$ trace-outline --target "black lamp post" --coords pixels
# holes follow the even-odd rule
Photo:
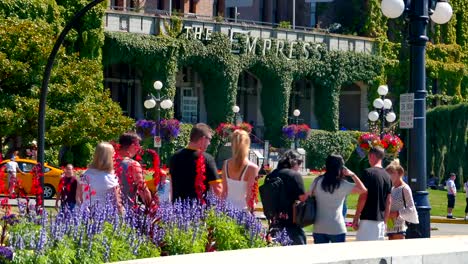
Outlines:
[[[154,146],[157,150],[158,154],[160,154],[159,150],[161,146],[160,127],[160,109],[167,109],[171,108],[173,104],[171,100],[169,99],[162,100],[161,95],[160,97],[160,92],[163,86],[162,82],[158,81],[155,81],[153,85],[153,86],[156,91],[156,96],[152,95],[154,94],[149,94],[147,99],[144,102],[144,107],[149,110],[149,109],[156,108],[156,136],[154,140]]]
[[[378,93],[381,97],[374,100],[373,103],[375,110],[369,112],[368,117],[370,121],[375,122],[380,119],[380,129],[379,133],[381,140],[385,132],[386,123],[393,123],[396,119],[396,114],[392,110],[392,101],[385,96],[388,94],[388,85],[381,85],[378,89]]]
[[[381,7],[383,14],[389,18],[398,18],[405,10],[409,18],[410,71],[410,93],[414,93],[414,127],[409,131],[408,148],[408,173],[410,185],[412,189],[415,203],[419,217],[419,225],[411,225],[407,233],[407,238],[430,238],[430,212],[431,208],[429,202],[426,181],[427,174],[426,159],[426,95],[425,50],[428,39],[426,31],[429,20],[429,15],[434,22],[438,24],[443,24],[449,21],[453,12],[451,7],[446,0],[441,1],[429,0],[383,0]]]
[[[37,159],[38,163],[42,166],[42,173],[44,173],[44,160],[45,138],[45,115],[48,87],[49,82],[51,73],[55,59],[60,47],[64,41],[67,34],[79,21],[86,13],[88,11],[98,4],[105,0],[94,0],[88,4],[76,13],[74,15],[72,19],[66,25],[60,34],[56,41],[50,54],[44,71],[40,95],[38,119],[38,146]],[[41,185],[42,189],[44,189],[44,177],[40,177]],[[44,195],[42,191],[42,205],[40,206],[44,207],[44,201],[43,203]]]

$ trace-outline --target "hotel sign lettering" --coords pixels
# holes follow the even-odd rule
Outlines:
[[[263,56],[269,53],[273,53],[276,57],[282,57],[288,59],[308,59],[312,57],[316,58],[319,55],[318,48],[325,45],[322,43],[317,43],[298,41],[291,41],[284,39],[261,38],[256,36],[251,36],[251,32],[249,31],[233,28],[229,29],[229,37],[231,44],[231,52],[235,54],[247,53],[248,54],[255,54]],[[213,32],[212,28],[197,26],[184,26],[183,30],[187,39],[195,39],[205,41],[209,41]],[[245,43],[243,46],[240,42],[241,37],[245,37]]]

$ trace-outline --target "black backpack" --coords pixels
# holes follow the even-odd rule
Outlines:
[[[287,213],[288,211],[286,188],[285,184],[282,178],[275,175],[269,174],[266,178],[263,185],[259,187],[260,196],[263,208],[263,212],[267,219],[271,221],[274,218],[280,215],[281,212]]]

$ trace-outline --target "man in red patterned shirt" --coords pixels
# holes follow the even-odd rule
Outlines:
[[[145,182],[145,181],[141,164],[133,159],[141,150],[140,143],[141,139],[135,132],[127,132],[120,136],[119,141],[120,147],[119,152],[120,160],[115,172],[120,179],[122,194],[122,199],[129,199],[132,203],[136,203],[139,197],[146,206],[150,205],[151,201],[151,194]]]
[[[64,209],[72,211],[76,205],[76,201],[77,181],[74,174],[74,168],[72,164],[67,164],[64,174],[60,180],[56,198],[55,208],[58,210],[59,206],[59,199],[61,203],[61,209],[64,210]]]

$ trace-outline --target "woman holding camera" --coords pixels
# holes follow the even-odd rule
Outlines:
[[[315,244],[345,242],[346,232],[345,220],[342,214],[344,200],[347,195],[351,193],[363,194],[368,191],[360,179],[351,171],[344,166],[344,161],[341,155],[332,154],[327,157],[326,162],[326,172],[315,180],[311,187],[312,195],[315,195],[317,203],[317,217],[314,225],[313,236]],[[354,183],[348,182],[344,177],[349,176],[353,179]]]
[[[418,216],[412,195],[412,192],[409,186],[403,180],[403,175],[406,173],[398,160],[394,160],[386,167],[386,171],[390,174],[393,187],[391,192],[392,200],[389,219],[387,222],[387,235],[390,240],[401,239],[405,239],[407,227],[406,221],[415,224],[419,223]]]

